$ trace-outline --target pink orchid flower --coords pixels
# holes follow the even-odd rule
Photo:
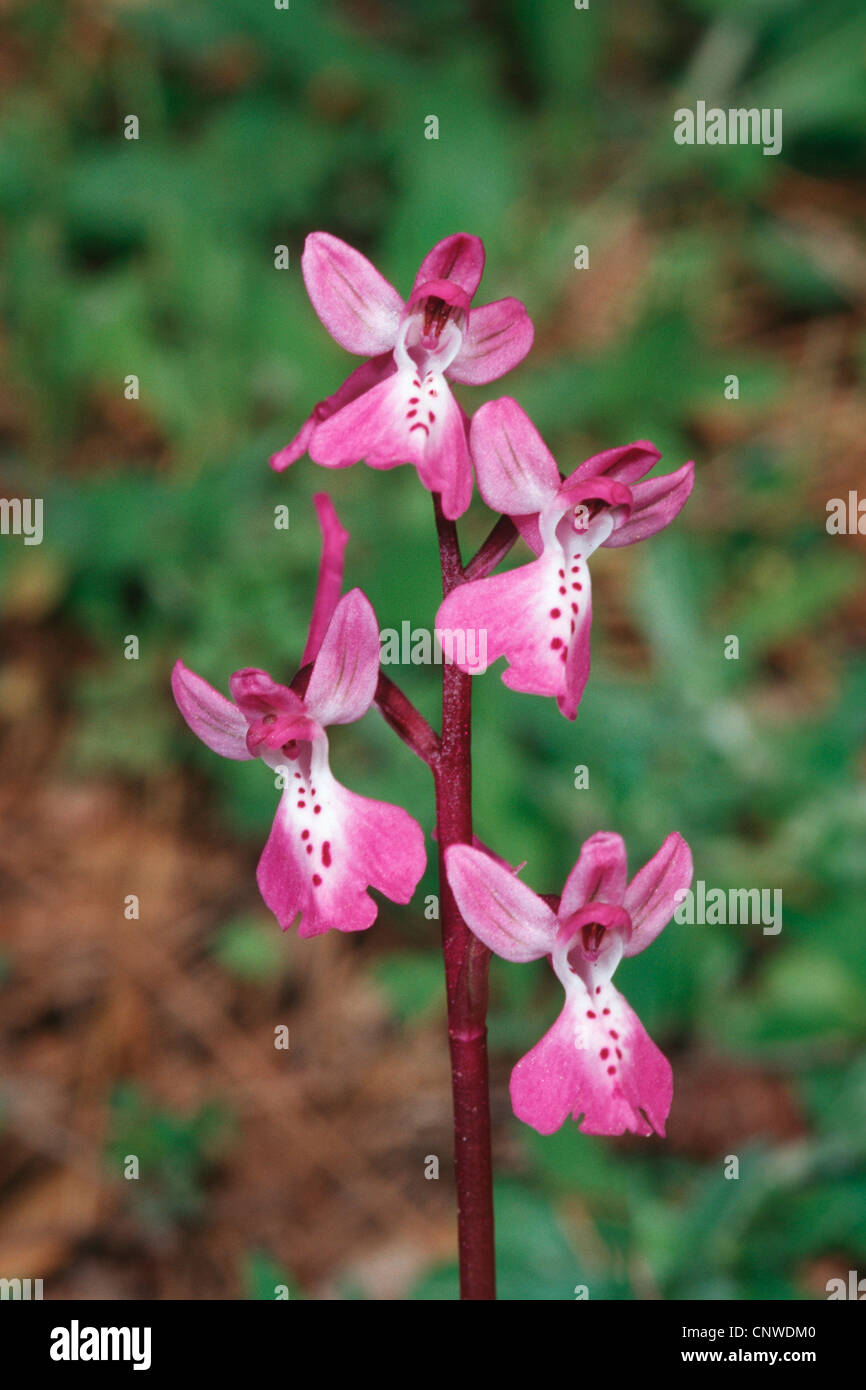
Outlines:
[[[376,469],[389,469],[404,463],[414,464],[426,489],[441,495],[446,518],[461,517],[472,499],[472,472],[465,416],[447,383],[486,384],[505,374],[525,357],[533,341],[533,326],[522,303],[510,297],[469,310],[484,268],[484,246],[478,237],[458,233],[438,242],[423,260],[407,302],[360,252],[328,233],[316,232],[307,237],[301,264],[305,283],[316,313],[333,338],[348,351],[370,359],[352,373],[334,395],[319,403],[296,437],[270,461],[281,472],[307,451],[316,464],[339,469],[363,460]]]
[[[171,677],[175,700],[188,726],[209,748],[228,759],[259,759],[280,776],[284,790],[256,873],[261,895],[285,931],[300,913],[299,936],[311,937],[329,930],[356,931],[370,927],[377,915],[377,905],[366,890],[371,885],[395,902],[408,903],[426,866],[423,830],[402,808],[355,794],[339,784],[330,770],[326,726],[359,721],[374,700],[379,670],[379,634],[374,610],[365,595],[356,588],[337,601],[342,580],[342,554],[346,538],[326,495],[315,498],[325,538],[321,571],[304,661],[314,661],[304,697],[257,669],[241,669],[230,678],[231,701],[178,660]]]
[[[511,517],[539,559],[513,570],[460,585],[442,602],[435,627],[484,637],[488,665],[504,654],[509,663],[501,678],[510,689],[555,697],[563,716],[574,719],[590,670],[591,595],[588,559],[598,546],[624,546],[645,539],[670,523],[686,502],[693,486],[694,466],[690,461],[671,474],[640,481],[661,456],[646,440],[608,450],[586,460],[563,482],[557,464],[530,420],[513,399],[505,397],[482,406],[473,418],[469,440],[481,493],[488,506]]]
[[[599,832],[586,841],[568,878],[556,912],[513,873],[481,850],[458,844],[446,851],[447,878],[467,925],[484,944],[507,961],[526,962],[547,956],[565,991],[565,1004],[558,1019],[537,1045],[513,1068],[510,1090],[516,1116],[543,1134],[553,1133],[571,1115],[584,1133],[614,1135],[626,1132],[663,1135],[672,1099],[671,1066],[610,980],[621,958],[644,950],[664,928],[692,877],[692,859],[688,844],[676,833],[669,835],[653,858],[627,883],[625,847],[620,835]]]

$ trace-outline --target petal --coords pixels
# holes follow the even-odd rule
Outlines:
[[[590,638],[592,618],[592,603],[588,568],[579,613],[574,617],[575,629],[569,640],[565,665],[565,687],[557,697],[557,705],[563,716],[572,721],[576,718],[580,701],[589,677],[591,666]]]
[[[230,688],[235,701],[249,723],[271,714],[279,714],[291,719],[304,717],[306,713],[304,701],[290,688],[275,681],[266,671],[256,668],[243,668],[233,674],[230,680]]]
[[[305,698],[305,704],[310,713],[322,726],[355,722],[365,714],[373,700],[378,679],[380,646],[377,621],[372,606],[360,589],[356,588],[345,595],[338,604],[314,664]]]
[[[627,866],[625,845],[621,835],[607,832],[598,832],[583,843],[579,856],[566,882],[562,895],[558,916],[562,922],[591,901],[621,905],[626,886]]]
[[[474,415],[470,430],[470,448],[482,498],[493,510],[512,515],[540,513],[560,488],[560,476],[556,462],[529,418],[513,398],[504,397],[482,406]]]
[[[307,236],[302,260],[302,271],[309,295],[318,316],[333,338],[348,351],[364,356],[374,356],[393,347],[404,305],[400,295],[362,254],[338,238],[322,231]]]
[[[449,884],[466,923],[481,941],[504,959],[515,962],[525,962],[537,959],[551,951],[556,937],[557,921],[551,908],[511,871],[482,851],[465,845],[454,845],[445,850],[446,870]]]
[[[338,603],[343,581],[345,548],[350,535],[341,525],[333,504],[327,493],[316,493],[313,499],[322,533],[322,548],[316,592],[308,635],[302,658],[302,666],[316,658]]]
[[[623,953],[633,957],[652,942],[671,919],[683,893],[689,888],[693,873],[692,855],[689,846],[678,833],[674,832],[667,837],[657,853],[635,876],[628,885],[623,896],[623,905],[631,917],[633,931]]]
[[[304,423],[299,431],[283,449],[273,454],[269,460],[271,468],[275,471],[282,472],[299,459],[307,451],[316,423],[315,411]]]
[[[662,1135],[672,1099],[672,1073],[669,1063],[650,1038],[624,998],[610,985],[599,987],[599,993],[592,997],[579,984],[573,991],[557,1021],[531,1052],[521,1059],[513,1070],[510,1088],[515,1115],[544,1134],[553,1133],[570,1114],[585,1134],[618,1135],[627,1131],[646,1136],[655,1131]]]
[[[444,514],[452,520],[464,513],[471,499],[472,473],[463,415],[442,375],[430,372],[422,378],[411,368],[399,371],[327,420],[315,432],[309,449],[312,460],[327,467],[346,467],[362,459],[374,468],[388,469],[403,463],[414,463],[427,490],[442,493]]]
[[[694,462],[688,462],[675,472],[632,485],[634,501],[633,510],[628,520],[614,531],[605,543],[609,547],[631,544],[649,537],[665,527],[673,520],[685,504],[692,490],[694,479]]]
[[[249,724],[239,707],[178,660],[173,668],[171,680],[173,694],[179,709],[188,726],[206,746],[222,756],[237,760],[249,760],[252,756],[245,743]]]
[[[476,291],[483,272],[485,257],[483,243],[478,237],[462,233],[449,236],[437,243],[422,261],[413,286],[413,292],[429,281],[440,280],[450,281],[460,287],[470,299]]]
[[[576,468],[566,481],[565,486],[593,477],[604,477],[628,486],[632,486],[656,465],[661,456],[659,451],[650,441],[640,440],[629,444],[609,449],[592,456]]]
[[[526,356],[533,343],[534,327],[525,307],[518,299],[506,298],[472,309],[461,348],[447,372],[452,379],[465,384],[485,384],[497,379],[519,364]]]
[[[460,585],[443,602],[436,617],[436,629],[459,634],[467,661],[460,661],[461,641],[457,641],[455,664],[474,675],[504,655],[509,663],[501,678],[509,688],[527,693],[557,697],[562,714],[573,720],[589,669],[589,642],[591,611],[589,572],[584,560],[576,558],[566,572],[564,556],[549,548],[539,559],[502,574]],[[477,658],[472,665],[467,662],[470,653]]]
[[[310,416],[290,443],[270,458],[270,465],[275,471],[282,472],[307,451],[315,429],[324,421],[395,371],[396,367],[392,351],[388,351],[364,362],[349,375],[335,393],[317,404]]]
[[[288,782],[258,867],[258,883],[263,897],[285,931],[300,912],[299,936],[310,937],[330,930],[355,931],[369,927],[377,916],[378,906],[366,890],[371,885],[395,902],[408,903],[426,866],[423,830],[402,808],[356,795],[336,781],[328,768],[326,740],[322,741],[310,764],[288,764]]]

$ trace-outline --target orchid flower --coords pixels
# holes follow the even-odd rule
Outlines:
[[[257,876],[262,897],[285,931],[300,913],[299,936],[311,937],[329,930],[356,931],[369,927],[377,916],[377,906],[366,890],[371,885],[395,902],[408,903],[426,866],[423,830],[402,808],[353,793],[336,781],[329,764],[327,725],[353,723],[366,713],[374,699],[379,671],[379,635],[374,609],[359,588],[338,599],[342,578],[342,556],[346,538],[328,498],[320,494],[316,500],[324,536],[322,563],[304,662],[313,661],[304,697],[257,668],[237,671],[230,679],[231,701],[178,660],[172,675],[172,690],[185,721],[206,746],[224,757],[240,760],[259,758],[278,776],[283,789],[273,826],[258,865]]]
[[[590,669],[591,594],[588,559],[598,546],[626,546],[652,535],[670,523],[685,503],[693,486],[694,463],[689,462],[673,473],[638,482],[659,461],[659,452],[646,440],[608,450],[586,460],[563,481],[556,463],[533,424],[513,399],[505,397],[482,406],[471,421],[470,444],[481,493],[487,505],[510,516],[539,558],[510,571],[459,585],[443,602],[436,619],[436,628],[485,635],[488,665],[504,654],[509,663],[501,678],[510,689],[556,697],[559,709],[568,718],[574,720]]]
[[[509,962],[527,962],[547,956],[565,991],[565,1003],[558,1019],[537,1045],[513,1068],[510,1089],[515,1115],[544,1135],[555,1132],[571,1114],[585,1134],[663,1134],[672,1099],[672,1072],[669,1064],[611,980],[620,959],[643,951],[665,927],[692,878],[692,859],[688,844],[676,833],[669,835],[653,858],[627,883],[625,846],[620,835],[599,832],[586,841],[568,878],[556,912],[513,873],[480,849],[458,844],[446,850],[447,878],[467,925],[486,946]]]
[[[308,450],[314,463],[339,469],[363,460],[376,469],[389,469],[404,463],[414,464],[425,488],[441,495],[444,515],[451,520],[463,515],[472,498],[472,469],[467,439],[467,421],[447,382],[486,385],[521,362],[533,342],[533,326],[522,303],[510,297],[469,310],[485,265],[482,240],[465,234],[454,234],[436,244],[422,262],[407,302],[360,252],[326,232],[308,235],[302,259],[304,280],[316,313],[333,338],[346,350],[369,359],[356,369],[333,396],[319,403],[296,437],[270,461],[281,472]]]

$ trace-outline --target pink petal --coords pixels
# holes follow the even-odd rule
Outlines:
[[[470,430],[470,447],[481,494],[489,507],[512,516],[541,513],[560,488],[559,470],[553,457],[530,419],[511,397],[503,397],[479,407],[473,418]]]
[[[592,618],[592,602],[587,569],[585,585],[581,596],[583,601],[576,619],[576,628],[569,641],[567,660],[565,664],[565,687],[557,697],[557,705],[563,716],[572,721],[576,718],[580,701],[589,677],[591,666],[590,638]]]
[[[285,447],[271,456],[270,463],[271,468],[278,472],[282,472],[299,459],[307,451],[316,423],[315,411],[304,423],[299,431]]]
[[[171,680],[173,694],[179,709],[188,726],[206,746],[222,756],[237,760],[247,760],[253,756],[248,750],[246,742],[248,722],[238,707],[178,660],[173,669]]]
[[[463,415],[443,376],[430,372],[422,380],[411,368],[399,371],[327,420],[315,432],[309,449],[312,460],[327,467],[346,467],[362,459],[374,468],[388,469],[407,462],[415,465],[427,490],[442,493],[444,513],[452,520],[464,513],[471,499],[472,473]]]
[[[557,697],[561,711],[569,718],[575,718],[578,701],[589,670],[589,637],[591,617],[589,570],[582,560],[566,571],[564,557],[549,549],[537,560],[508,572],[458,586],[444,601],[437,614],[436,629],[463,633],[467,663],[456,662],[471,674],[477,673],[478,665],[468,666],[468,654],[485,654],[488,666],[504,655],[509,664],[501,679],[509,688],[523,692]]]
[[[404,305],[398,293],[362,254],[338,238],[324,232],[315,232],[307,237],[302,258],[302,271],[309,295],[318,316],[331,335],[346,350],[364,356],[373,356],[393,348]]]
[[[689,888],[693,873],[692,855],[689,846],[675,831],[667,837],[655,855],[635,876],[628,885],[623,896],[623,905],[632,918],[632,934],[624,949],[624,955],[633,956],[647,947],[670,921],[681,899],[678,895]]]
[[[506,298],[473,309],[469,317],[468,327],[458,354],[448,370],[449,376],[457,382],[478,385],[488,383],[501,377],[520,363],[531,349],[535,330],[524,305],[518,299]]]
[[[482,851],[465,845],[453,845],[445,853],[448,881],[465,922],[481,941],[504,959],[516,962],[527,962],[548,954],[552,950],[558,928],[556,918],[550,907],[511,871]]]
[[[672,1073],[668,1061],[652,1041],[623,997],[609,984],[592,997],[578,984],[552,1028],[513,1069],[510,1088],[515,1115],[544,1135],[556,1131],[570,1114],[586,1134],[618,1135],[627,1131],[646,1136],[654,1131],[663,1136],[672,1098]]]
[[[578,466],[566,480],[565,486],[594,477],[604,477],[628,486],[632,485],[653,468],[661,456],[659,451],[650,441],[640,440],[629,444],[609,449],[594,455]]]
[[[308,450],[315,428],[343,407],[386,378],[396,370],[393,353],[389,351],[364,362],[347,377],[336,392],[317,404],[310,416],[290,443],[270,458],[270,466],[276,471],[283,471],[298,459]]]
[[[450,281],[460,287],[470,300],[477,289],[483,272],[485,257],[483,243],[478,237],[460,233],[448,237],[437,243],[422,261],[413,286],[413,292],[429,281],[442,280]]]
[[[242,668],[230,677],[230,688],[235,701],[249,723],[274,713],[293,718],[300,718],[306,714],[305,704],[297,694],[288,687],[276,682],[267,672],[257,668]]]
[[[341,525],[332,501],[327,493],[316,493],[313,499],[322,533],[322,548],[316,592],[308,635],[301,664],[305,665],[314,659],[320,648],[338,602],[343,581],[345,548],[350,535]]]
[[[305,704],[311,715],[323,726],[355,722],[365,714],[373,700],[378,679],[380,650],[378,626],[372,605],[360,589],[356,588],[345,595],[338,604],[316,658],[305,696]]]
[[[628,520],[614,531],[605,543],[609,548],[631,544],[649,537],[665,527],[673,520],[685,504],[692,490],[694,479],[694,462],[688,462],[675,472],[634,484],[632,490],[634,501],[632,513]]]
[[[354,794],[339,784],[329,771],[326,750],[307,771],[300,758],[292,771],[258,867],[258,882],[263,898],[285,931],[300,912],[299,936],[310,937],[330,930],[357,931],[371,926],[379,908],[366,890],[372,886],[395,902],[408,903],[425,869],[426,853],[422,828],[401,808]]]
[[[621,905],[626,885],[626,852],[623,838],[616,833],[598,832],[583,843],[579,856],[566,882],[563,892],[558,916],[561,922],[592,901]]]

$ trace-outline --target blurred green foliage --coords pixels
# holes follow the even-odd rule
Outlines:
[[[189,1116],[180,1115],[157,1106],[133,1083],[117,1087],[111,1099],[111,1131],[107,1147],[107,1158],[113,1173],[124,1176],[129,1200],[143,1225],[154,1232],[170,1230],[200,1219],[206,1207],[205,1179],[230,1135],[230,1118],[221,1106],[205,1105]],[[127,1166],[131,1157],[138,1162],[137,1177],[127,1177]]]
[[[404,290],[430,243],[460,227],[483,236],[489,260],[481,297],[522,296],[539,328],[537,350],[506,383],[462,395],[469,409],[506,390],[522,401],[568,470],[583,454],[635,437],[654,439],[670,467],[698,455],[696,496],[674,528],[635,552],[598,554],[602,584],[628,564],[624,614],[642,643],[643,667],[624,664],[599,601],[593,631],[593,676],[574,727],[548,703],[506,692],[494,672],[476,683],[475,774],[477,831],[542,891],[559,888],[583,838],[602,826],[624,833],[635,869],[675,827],[692,843],[698,877],[715,886],[776,886],[784,892],[784,929],[670,926],[647,954],[621,967],[621,987],[661,1045],[782,1067],[807,1108],[810,1135],[794,1146],[753,1145],[736,1183],[719,1180],[724,1153],[703,1164],[654,1144],[619,1148],[567,1130],[545,1141],[516,1125],[527,1171],[498,1191],[502,1294],[517,1298],[567,1298],[584,1281],[594,1297],[800,1297],[812,1255],[866,1261],[863,893],[866,810],[861,758],[866,662],[829,630],[863,579],[855,553],[826,536],[814,435],[768,428],[792,393],[790,357],[736,327],[738,291],[781,327],[848,317],[857,297],[840,264],[780,208],[786,180],[851,181],[863,165],[862,91],[866,22],[857,0],[660,0],[576,11],[567,3],[337,5],[298,0],[284,13],[255,0],[97,7],[103,28],[88,37],[63,6],[36,0],[14,12],[11,31],[26,77],[7,93],[0,173],[7,265],[3,289],[20,423],[1,459],[6,486],[45,496],[46,543],[36,550],[0,550],[3,612],[36,602],[84,632],[95,656],[69,683],[78,719],[69,768],[145,780],[181,763],[196,768],[213,791],[213,812],[255,843],[274,809],[270,779],[212,756],[186,733],[168,696],[168,672],[177,655],[220,687],[244,664],[289,676],[300,660],[320,546],[309,497],[327,485],[349,530],[348,581],[368,591],[382,626],[431,626],[439,592],[429,501],[411,471],[321,473],[306,461],[277,478],[265,463],[349,366],[309,308],[298,266],[305,233],[321,226],[359,246]],[[333,730],[334,763],[348,786],[403,803],[431,829],[430,791],[424,770],[372,714],[360,727]],[[157,1214],[185,1215],[198,1201],[200,1128],[171,1125],[127,1098],[119,1103],[120,1150],[154,1149],[160,1180],[146,1198]],[[589,243],[594,267],[633,224],[643,232],[636,285],[595,339],[566,318],[574,244]],[[710,103],[784,108],[784,153],[674,146],[672,110],[701,97]],[[552,1021],[559,1002],[545,966],[513,969],[494,963],[491,1044],[514,1058]],[[374,967],[397,1017],[408,1024],[435,1005],[435,933],[419,911],[403,920],[404,948]],[[226,925],[213,947],[226,969],[252,980],[273,969],[273,949],[245,922]],[[831,679],[820,700],[787,699],[772,664],[787,643],[812,648]],[[754,424],[710,474],[700,422],[729,410]],[[432,721],[436,716],[435,671],[405,667],[399,680]],[[477,500],[463,527],[468,552],[491,521]],[[424,1283],[418,1297],[452,1297],[448,1271]],[[141,402],[122,402],[126,374],[140,376]],[[723,379],[738,372],[741,402],[724,403]],[[121,659],[125,634],[139,635],[140,661]],[[722,659],[725,634],[739,634],[740,660]],[[128,112],[140,117],[139,141],[120,138]],[[439,114],[440,140],[422,138],[427,113]],[[274,270],[274,246],[290,247],[290,270]],[[270,1283],[272,1271],[250,1266],[248,1288]],[[572,768],[589,766],[590,789],[574,790]],[[273,527],[276,504],[291,507],[289,531]],[[415,901],[436,888],[429,871]]]

